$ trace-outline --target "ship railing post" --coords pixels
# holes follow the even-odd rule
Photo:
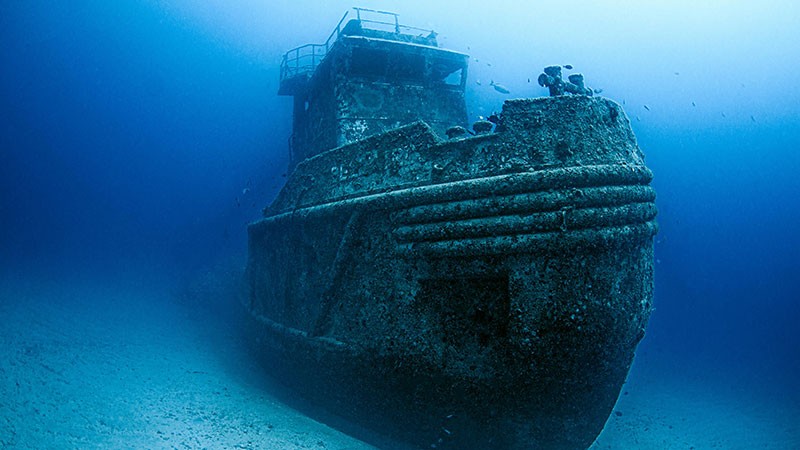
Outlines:
[[[300,49],[298,48],[296,49],[295,50],[295,75],[299,73],[300,61],[299,62],[300,56]]]

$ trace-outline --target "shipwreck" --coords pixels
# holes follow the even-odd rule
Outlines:
[[[275,376],[309,399],[348,419],[420,448],[477,449],[585,449],[593,443],[613,409],[652,310],[653,236],[657,230],[652,176],[621,105],[576,88],[559,91],[560,73],[546,73],[553,96],[509,100],[491,121],[479,120],[468,133],[465,93],[469,57],[440,47],[434,32],[401,25],[396,14],[356,9],[345,15],[325,43],[306,45],[285,53],[281,67],[279,94],[294,97],[290,172],[285,185],[259,221],[250,224],[245,303],[252,340]]]

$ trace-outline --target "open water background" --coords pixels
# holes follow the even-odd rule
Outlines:
[[[241,267],[246,259],[246,224],[256,219],[284,183],[292,100],[276,96],[281,53],[297,45],[323,41],[346,9],[353,5],[341,1],[209,2],[128,0],[81,2],[3,2],[0,6],[0,275],[6,308],[26,300],[9,294],[14,286],[50,285],[54,291],[66,290],[72,282],[127,286],[132,281],[162,292],[185,292],[209,283],[220,267]],[[656,309],[638,355],[636,375],[657,384],[660,376],[724,389],[744,401],[761,393],[779,403],[783,419],[800,417],[800,93],[797,79],[800,63],[800,6],[793,2],[589,2],[570,8],[524,2],[411,2],[363,1],[360,6],[399,12],[403,23],[439,31],[440,45],[472,55],[468,87],[470,121],[500,109],[503,99],[547,95],[534,81],[545,65],[571,64],[602,94],[623,104],[655,176],[660,232],[656,238]],[[775,441],[755,442],[767,448],[790,448],[800,440],[798,427],[789,425]],[[202,321],[212,323],[229,304],[210,294],[211,307],[197,307]],[[0,412],[9,423],[20,418],[8,401]],[[492,80],[511,90],[509,97],[491,89]]]

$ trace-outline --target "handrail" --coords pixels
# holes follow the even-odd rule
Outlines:
[[[280,78],[281,82],[289,78],[301,75],[310,75],[327,55],[335,42],[342,34],[342,26],[350,11],[346,11],[324,43],[320,44],[306,44],[287,51],[283,56],[280,68]],[[401,30],[411,30],[429,33],[435,33],[431,30],[424,29],[400,24],[399,19],[399,14],[385,11],[354,7],[356,14],[356,20],[363,26],[367,24],[382,25],[393,27],[395,33],[401,34]],[[362,12],[371,13],[386,16],[392,16],[394,20],[390,22],[362,18]],[[375,29],[379,27],[369,27]]]
[[[311,73],[328,53],[334,41],[338,38],[341,33],[342,24],[350,12],[346,11],[334,29],[323,44],[306,44],[287,51],[283,56],[280,69],[280,78],[282,82],[285,79],[293,77],[303,73]]]
[[[357,20],[362,23],[361,14],[362,11],[369,12],[386,15],[390,15],[394,16],[394,24],[396,33],[400,33],[399,16],[398,14],[389,12],[362,8],[355,7],[352,9],[356,10],[357,16]],[[365,20],[364,22],[380,23],[384,22],[379,22],[369,21]],[[390,23],[384,23],[390,25]]]

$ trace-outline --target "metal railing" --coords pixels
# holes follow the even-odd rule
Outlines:
[[[280,70],[280,82],[299,75],[311,74],[330,51],[333,45],[342,33],[342,26],[351,11],[346,11],[324,43],[320,44],[306,44],[290,50],[283,55]],[[356,19],[362,27],[379,30],[383,27],[389,27],[390,31],[398,34],[405,30],[422,32],[430,34],[434,31],[400,24],[398,14],[390,12],[354,7],[356,14]],[[374,19],[366,19],[361,16],[366,13],[378,16]],[[391,21],[376,20],[385,16],[391,16]]]
[[[395,33],[401,33],[406,30],[423,32],[428,34],[433,33],[433,30],[426,29],[405,25],[399,24],[399,14],[385,11],[354,7],[357,16],[356,19],[362,24],[385,25],[393,27],[389,30]],[[372,13],[378,16],[392,16],[393,20],[392,22],[387,22],[379,20],[362,19],[362,13]],[[377,27],[370,27],[374,29],[380,29]]]

